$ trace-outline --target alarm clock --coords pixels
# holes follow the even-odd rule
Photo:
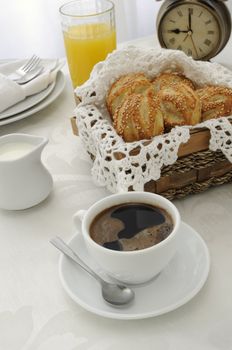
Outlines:
[[[209,60],[220,52],[224,48],[230,37],[231,31],[231,16],[229,10],[222,0],[165,0],[160,9],[157,18],[157,29],[159,42],[162,47],[170,49],[182,50],[188,55],[197,60]]]

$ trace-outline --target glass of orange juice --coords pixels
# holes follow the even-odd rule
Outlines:
[[[96,63],[105,59],[108,54],[116,48],[116,38],[115,21],[114,4],[109,0],[76,0],[66,3],[60,7],[61,20],[67,59],[71,78],[74,88],[84,83],[89,77],[92,69]]]

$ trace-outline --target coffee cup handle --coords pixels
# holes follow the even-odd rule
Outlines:
[[[76,212],[73,217],[74,223],[77,227],[79,227],[81,222],[82,222],[84,217],[86,213],[86,210],[80,210]]]

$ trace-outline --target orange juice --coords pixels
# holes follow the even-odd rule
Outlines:
[[[94,23],[92,24],[86,24],[73,26],[69,27],[68,31],[64,32],[64,40],[69,68],[70,73],[73,85],[74,88],[84,83],[89,78],[91,70],[96,63],[105,59],[108,54],[116,48],[116,35],[115,30],[105,23]]]

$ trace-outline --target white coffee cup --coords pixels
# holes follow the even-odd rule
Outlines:
[[[165,198],[156,194],[145,192],[128,192],[111,195],[93,204],[88,210],[79,210],[74,216],[74,222],[77,228],[81,225],[81,231],[89,254],[106,273],[116,279],[125,283],[136,284],[143,283],[148,281],[161,272],[174,256],[178,248],[180,219],[179,212],[172,202]],[[106,209],[124,203],[135,203],[148,204],[165,209],[171,216],[173,223],[173,230],[164,240],[159,243],[148,248],[134,251],[117,251],[106,248],[100,245],[93,240],[90,235],[90,226],[96,216]]]

